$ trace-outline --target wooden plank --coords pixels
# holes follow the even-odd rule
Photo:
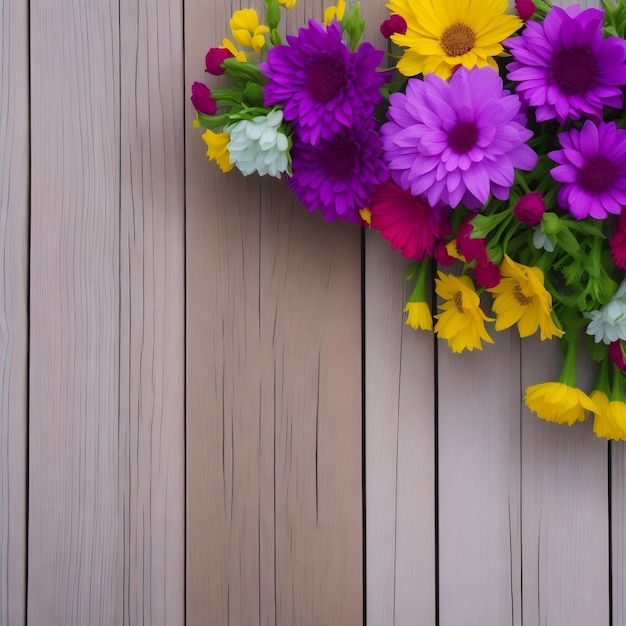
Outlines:
[[[522,419],[522,500],[523,522],[522,532],[524,575],[524,624],[541,625],[548,623],[557,626],[584,626],[588,624],[609,626],[609,544],[607,443],[595,437],[591,431],[592,421],[575,424],[571,427],[547,422],[538,418],[524,407]],[[532,384],[558,379],[562,362],[556,342],[541,342],[534,338],[522,342],[522,389]],[[582,364],[578,384],[583,389],[590,389],[594,381],[593,368],[588,363]]]
[[[435,471],[434,340],[432,334],[411,329],[403,323],[403,308],[408,294],[404,274],[406,262],[389,250],[389,245],[378,233],[370,232],[366,238],[365,330],[366,488],[367,624],[434,624],[436,611],[435,576]]]
[[[611,501],[611,539],[612,579],[612,612],[613,624],[619,624],[626,623],[626,453],[623,442],[610,443]]]
[[[438,382],[439,554],[440,626],[462,624],[480,626],[484,624],[521,624],[521,615],[520,442],[520,373],[519,340],[513,331],[494,333],[495,345],[485,344],[482,352],[453,354],[445,342],[438,342]]]
[[[189,624],[277,624],[358,623],[362,618],[361,416],[360,237],[359,228],[324,224],[318,215],[308,215],[279,182],[244,178],[236,171],[226,176],[204,160],[205,150],[197,130],[191,127],[193,111],[189,105],[187,151],[187,551],[187,615]],[[209,5],[203,2],[187,3],[185,10],[186,84],[202,78],[204,52],[226,35],[232,4],[222,1]],[[301,3],[289,14],[290,28],[304,25],[306,17],[321,17],[321,2]]]
[[[135,0],[120,4],[121,106],[120,339],[120,437],[123,510],[124,580],[124,624],[172,625],[184,623],[184,146],[184,112],[182,0]]]
[[[32,245],[31,270],[30,464],[28,555],[28,621],[29,625],[123,624],[123,491],[125,484],[119,437],[119,175],[120,163],[119,22],[118,3],[108,0],[56,3],[34,0],[30,3],[31,83],[36,90],[31,101],[32,145]]]
[[[28,9],[26,4],[17,0],[2,3],[0,23],[0,169],[0,288],[0,626],[18,625],[25,622],[26,499],[26,478],[28,310],[29,137],[28,34]]]

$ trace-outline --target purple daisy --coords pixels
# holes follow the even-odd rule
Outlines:
[[[371,116],[376,105],[383,101],[379,90],[385,79],[376,69],[383,59],[383,52],[375,49],[370,43],[363,43],[355,53],[351,52],[342,39],[341,26],[335,21],[326,27],[310,19],[308,28],[300,28],[297,36],[287,36],[288,45],[277,46],[269,50],[266,62],[260,65],[260,69],[270,79],[264,90],[265,106],[283,105],[284,120],[293,122],[296,131],[304,141],[315,144],[321,139],[328,139],[340,130],[351,126],[355,118]]]
[[[603,11],[593,8],[582,10],[579,5],[572,5],[564,9],[556,6],[551,9],[543,22],[528,21],[521,36],[510,38],[504,42],[514,58],[508,65],[508,78],[519,83],[515,90],[526,103],[536,108],[536,119],[540,122],[556,118],[561,125],[568,119],[578,120],[582,117],[600,121],[604,105],[621,109],[623,99],[621,86],[626,84],[626,50],[621,40],[616,37],[602,38]]]
[[[342,129],[330,139],[321,139],[315,147],[295,135],[292,151],[292,176],[287,179],[288,186],[309,211],[320,209],[326,221],[342,220],[359,223],[361,219],[359,215],[359,210],[369,205],[370,196],[378,185],[388,179],[388,170],[383,160],[382,149],[382,141],[376,129],[374,119],[368,118],[359,121],[352,127]]]
[[[579,220],[590,216],[597,219],[604,219],[610,214],[619,214],[626,203],[626,130],[619,129],[614,122],[595,124],[588,119],[581,130],[573,129],[559,133],[558,138],[563,149],[549,152],[548,156],[559,165],[550,170],[552,177],[558,182],[562,183],[558,193],[558,201],[561,207],[569,211],[572,216]]]
[[[393,179],[399,186],[415,195],[427,198],[431,207],[442,202],[454,208],[462,201],[469,209],[478,209],[487,202],[490,192],[499,200],[506,200],[514,180],[515,168],[528,171],[533,169],[537,161],[537,155],[525,142],[532,137],[532,132],[525,127],[526,119],[520,112],[521,103],[519,97],[503,89],[503,83],[498,73],[489,67],[468,69],[460,67],[447,82],[432,73],[422,79],[409,79],[405,93],[391,94],[388,112],[389,121],[382,126],[385,154]]]

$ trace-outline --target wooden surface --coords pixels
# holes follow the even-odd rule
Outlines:
[[[29,197],[29,122],[28,115],[29,97],[28,74],[28,14],[26,4],[17,0],[5,0],[0,6],[0,306],[0,625],[19,624],[25,621],[26,490],[28,343],[28,249]]]
[[[227,35],[230,13],[250,4],[242,1],[167,0],[24,2],[3,0],[1,13],[0,172],[0,626],[231,625],[615,626],[626,622],[626,458],[622,444],[607,444],[592,437],[591,421],[569,428],[541,422],[522,405],[524,387],[558,375],[558,346],[501,332],[484,352],[452,356],[446,344],[404,325],[405,263],[378,235],[349,225],[329,224],[303,210],[279,182],[222,173],[207,158],[188,98],[191,82],[203,79],[204,52]],[[300,0],[286,21],[290,31],[323,14],[323,0]],[[377,29],[386,12],[382,1],[363,0],[368,39],[384,45]],[[593,368],[581,363],[581,383],[593,381]]]

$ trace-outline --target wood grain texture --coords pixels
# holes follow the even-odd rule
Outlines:
[[[438,392],[439,546],[440,626],[488,626],[521,625],[521,573],[520,482],[520,371],[519,340],[512,331],[493,333],[494,345],[483,344],[483,352],[453,354],[444,341],[438,341]]]
[[[17,0],[9,0],[0,4],[0,300],[0,626],[22,625],[25,620],[26,496],[27,371],[28,333],[28,233],[29,211],[29,125],[28,60],[28,16],[26,4]]]
[[[355,227],[324,224],[319,215],[306,214],[280,182],[245,178],[235,171],[225,175],[204,158],[205,148],[198,131],[190,126],[194,111],[188,106],[187,145],[187,611],[188,624],[353,624],[362,620],[360,231]],[[185,6],[186,85],[203,77],[204,53],[228,34],[228,18],[242,4],[190,2]],[[288,15],[288,26],[292,31],[309,17],[322,18],[322,3],[301,1]]]
[[[120,498],[123,502],[124,588],[124,624],[178,625],[184,622],[184,141],[183,29],[181,0],[135,0],[120,4],[121,108],[120,309],[120,396],[119,443],[122,454],[120,466]]]
[[[613,624],[621,624],[626,623],[626,452],[623,442],[611,443],[611,464],[610,468],[611,476],[611,496],[612,532],[611,536],[612,576],[612,610]]]
[[[28,624],[34,625],[122,624],[124,547],[122,486],[126,483],[119,443],[119,182],[120,154],[118,2],[98,1],[50,3],[34,0],[30,5],[31,29],[31,78],[37,94],[32,97],[32,228],[31,289],[30,445]]]
[[[540,420],[523,406],[522,425],[522,533],[524,580],[524,625],[539,626],[547,623],[556,626],[609,626],[609,542],[607,442],[595,437],[591,431],[591,420],[569,427]],[[560,351],[554,342],[541,342],[535,336],[522,343],[522,389],[536,383],[557,380],[562,364]],[[590,363],[580,363],[578,386],[589,391],[594,383],[594,369]]]
[[[379,233],[371,232],[366,237],[365,330],[366,489],[367,621],[371,625],[435,624],[435,449],[434,346],[432,334],[414,330],[404,324],[403,308],[408,294],[404,273],[407,263],[396,253],[391,252]]]

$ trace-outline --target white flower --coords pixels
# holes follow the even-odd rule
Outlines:
[[[536,249],[540,250],[542,249],[548,252],[554,252],[554,247],[548,236],[541,230],[540,226],[534,227],[533,239],[533,243]]]
[[[283,120],[282,110],[274,110],[266,115],[258,116],[252,120],[242,120],[227,128],[230,135],[228,146],[231,162],[246,176],[256,172],[260,175],[269,175],[280,178],[281,173],[287,171],[289,163],[288,155],[289,141],[287,137],[280,127]]]
[[[587,327],[586,334],[594,336],[595,343],[603,342],[608,345],[613,342],[619,340],[626,340],[626,302],[622,299],[626,293],[626,280],[619,288],[610,302],[601,309],[582,313],[586,318],[591,320]]]

